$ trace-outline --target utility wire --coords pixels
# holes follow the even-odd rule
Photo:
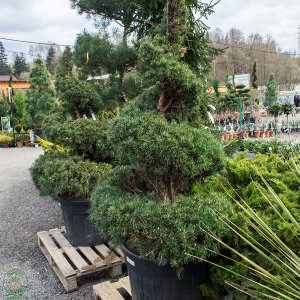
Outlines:
[[[293,55],[297,56],[300,55],[300,54],[296,53],[285,52],[285,53],[273,51],[262,50],[240,46],[226,43],[217,41],[211,41],[213,42],[224,45],[230,47],[239,48],[245,50],[251,51],[260,52],[271,54],[284,55]],[[227,48],[223,48],[223,50],[229,49]]]
[[[211,41],[228,47],[232,47],[250,51],[261,52],[270,54],[285,55],[292,55],[299,56],[300,54],[300,53],[280,52],[263,50],[251,48],[230,44],[218,41]],[[69,46],[71,47],[73,45],[63,44],[50,43],[38,42],[24,40],[12,39],[8,38],[0,37],[0,40],[3,40],[17,42],[25,43],[42,45],[55,46],[60,46],[64,47]],[[228,48],[224,48],[225,51]]]
[[[53,46],[61,46],[63,47],[70,46],[72,45],[62,44],[50,43],[38,42],[22,40],[6,38],[0,37],[0,40],[4,40],[9,41],[25,43],[34,44],[44,45]]]

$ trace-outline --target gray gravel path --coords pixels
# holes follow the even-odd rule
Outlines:
[[[24,148],[0,148],[0,299],[3,299],[2,281],[5,273],[13,268],[17,268],[27,273],[29,282],[28,289],[26,293],[26,299],[41,300],[45,299],[62,300],[67,300],[92,299],[92,286],[101,281],[108,279],[107,274],[99,274],[87,277],[79,281],[79,290],[72,293],[66,293],[60,282],[37,245],[37,231],[48,230],[62,225],[62,218],[60,210],[57,204],[47,197],[41,197],[31,181],[29,170],[30,166],[37,157],[43,153],[41,148]]]

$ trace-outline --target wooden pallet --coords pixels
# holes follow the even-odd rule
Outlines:
[[[93,287],[94,300],[124,300],[126,299],[122,296],[122,294],[126,294],[130,296],[130,300],[131,298],[131,289],[129,281],[129,277],[128,276],[120,279],[116,282],[108,282],[110,281],[103,282],[94,286]]]
[[[40,248],[65,288],[68,292],[76,290],[78,288],[77,283],[77,279],[85,275],[95,273],[100,271],[107,270],[112,278],[113,277],[118,276],[122,274],[122,264],[124,264],[124,255],[120,249],[113,249],[108,245],[104,244],[91,247],[78,247],[72,246],[65,236],[65,229],[64,227],[58,228],[47,231],[38,232],[38,243]]]

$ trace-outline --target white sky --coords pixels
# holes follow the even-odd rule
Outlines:
[[[44,42],[50,41],[59,44],[74,44],[77,34],[83,31],[84,28],[91,30],[95,30],[92,21],[83,16],[78,15],[76,11],[71,9],[69,0],[0,0],[0,38],[8,38]],[[300,22],[300,0],[250,0],[246,1],[238,0],[222,0],[215,8],[215,12],[206,23],[213,29],[217,27],[221,28],[224,33],[233,27],[242,30],[247,35],[257,32],[264,36],[269,33],[273,36],[281,48],[285,50],[294,50],[298,48],[297,35],[297,27]],[[28,53],[29,49],[29,45],[1,40],[6,50]]]
[[[220,3],[215,6],[215,13],[211,15],[206,23],[210,26],[212,30],[216,27],[220,27],[225,34],[230,28],[236,28],[241,30],[247,36],[253,33],[260,33],[264,38],[266,34],[271,34],[281,49],[288,51],[290,50],[298,52],[297,28],[300,23],[300,0],[221,0]]]

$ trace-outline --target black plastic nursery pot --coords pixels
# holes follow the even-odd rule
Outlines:
[[[176,272],[169,266],[160,266],[154,261],[139,256],[130,251],[125,245],[122,249],[125,256],[130,282],[132,295],[132,300],[200,300],[204,299],[200,290],[200,285],[205,282],[208,272],[208,267],[206,263],[192,264],[186,266],[184,273],[181,279],[178,279]]]
[[[90,202],[88,201],[82,201],[75,199],[60,199],[59,201],[63,216],[65,226],[66,230],[66,234],[69,241],[73,246],[92,246],[101,244],[105,243],[105,239],[101,237],[92,223],[89,218]]]

